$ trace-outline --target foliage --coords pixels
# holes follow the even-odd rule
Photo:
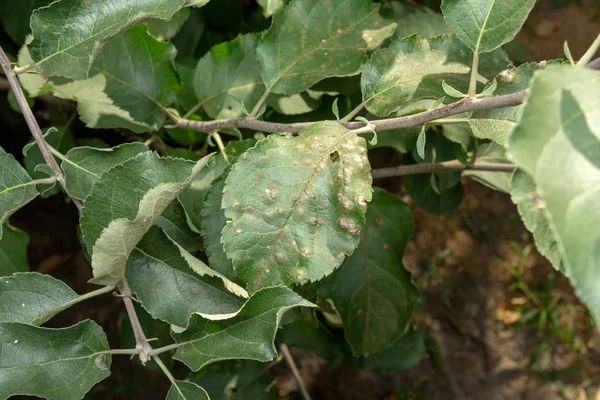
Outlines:
[[[595,318],[600,317],[600,235],[599,231],[600,141],[599,72],[584,68],[599,45],[597,40],[580,62],[512,65],[502,46],[514,39],[536,1],[443,0],[442,15],[421,11],[393,16],[373,0],[259,0],[255,2],[192,0],[141,0],[131,4],[114,0],[30,0],[0,7],[0,22],[19,48],[16,66],[0,51],[9,84],[21,84],[32,99],[44,96],[76,103],[76,112],[65,126],[52,127],[42,136],[23,94],[12,88],[36,140],[25,147],[23,167],[15,156],[0,147],[0,399],[19,393],[63,400],[80,399],[97,383],[109,376],[112,357],[125,354],[156,363],[172,384],[166,399],[272,398],[262,364],[277,358],[276,342],[306,348],[328,360],[372,371],[396,371],[414,366],[426,353],[424,331],[411,327],[412,316],[420,301],[420,293],[402,259],[415,228],[409,206],[399,196],[373,184],[373,178],[402,175],[404,190],[414,204],[432,214],[454,214],[464,197],[461,178],[467,176],[511,195],[539,249],[572,284]],[[56,278],[29,271],[26,256],[28,236],[7,223],[12,214],[38,196],[68,196],[80,209],[80,236],[90,259],[95,289],[81,296]],[[118,290],[124,301],[136,343],[135,349],[111,349],[101,326],[88,320],[61,329],[40,326],[77,303]],[[70,130],[76,116],[90,129],[117,129],[125,140],[112,147],[98,140],[85,143]],[[154,348],[137,315],[131,298],[139,302],[148,319],[170,331],[171,344]],[[385,146],[402,153],[403,166],[371,170],[370,150]],[[179,360],[192,371],[175,379],[162,359]],[[551,310],[554,303],[547,295],[543,302]]]

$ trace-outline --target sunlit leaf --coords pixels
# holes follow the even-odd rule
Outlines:
[[[393,42],[389,47],[377,50],[365,66],[361,79],[363,97],[367,110],[376,115],[383,117],[401,109],[406,104],[424,98],[438,99],[446,95],[442,85],[444,81],[458,92],[466,92],[469,86],[470,68],[472,61],[472,52],[450,34],[428,39],[423,39],[417,36],[411,36]],[[496,75],[510,64],[505,54],[499,50],[495,52],[481,57],[480,75]]]
[[[195,372],[204,366],[213,362],[226,359],[248,359],[260,361],[271,361],[277,354],[273,343],[278,326],[282,316],[286,311],[299,306],[312,307],[313,305],[286,287],[270,287],[261,289],[253,294],[235,316],[222,320],[216,319],[211,321],[196,314],[192,316],[188,329],[181,333],[172,333],[173,338],[180,344],[173,358],[181,361]]]
[[[189,8],[183,8],[175,13],[169,20],[151,20],[147,22],[148,33],[160,41],[166,41],[172,39],[179,31],[188,18],[190,14]]]
[[[597,287],[600,276],[600,209],[597,205],[600,194],[600,103],[597,96],[600,91],[600,72],[569,66],[548,66],[544,70],[536,72],[521,120],[509,138],[507,150],[508,157],[534,179],[538,196],[536,203],[538,208],[544,208],[544,213],[548,218],[548,223],[562,252],[565,272],[570,279],[577,294],[589,308],[596,319],[600,318],[600,292]]]
[[[62,0],[33,12],[31,23],[34,39],[30,46],[31,56],[44,76],[56,75],[81,80],[88,77],[88,72],[98,52],[107,41],[128,28],[146,20],[153,19],[169,20],[180,8],[186,5],[186,0],[141,0],[133,4],[110,0]],[[61,29],[48,29],[53,26]]]
[[[0,398],[7,398],[13,395],[30,395],[42,397],[52,400],[80,400],[96,384],[110,375],[111,357],[107,352],[109,348],[107,338],[101,327],[92,321],[87,320],[67,328],[56,329],[42,328],[24,324],[4,322],[0,323],[0,347],[2,351],[2,358],[0,364]]]
[[[536,188],[535,181],[525,172],[521,170],[516,170],[512,177],[511,184],[511,199],[517,206],[521,217],[526,227],[533,235],[537,250],[548,259],[556,269],[564,273],[565,271],[562,262],[562,256],[561,249],[556,236],[552,229],[547,211]]]
[[[263,15],[266,19],[277,13],[284,7],[288,0],[257,0],[257,3],[262,7],[263,11]]]
[[[463,176],[467,176],[493,189],[506,193],[511,192],[511,172],[485,171],[467,170],[463,172]],[[500,163],[509,163],[505,155],[505,149],[497,143],[491,142],[489,143],[480,144],[477,151],[477,162]]]
[[[442,10],[446,22],[461,41],[476,53],[482,53],[489,52],[512,40],[520,30],[531,10],[535,4],[535,0],[509,0],[505,1],[487,0],[442,0]]]
[[[261,40],[257,49],[257,57],[260,64],[262,79],[271,93],[291,94],[299,93],[322,79],[333,76],[349,76],[360,72],[365,61],[365,52],[378,47],[387,37],[391,36],[396,25],[381,18],[378,13],[379,6],[368,0],[333,0],[329,1],[309,0],[292,0],[281,12],[273,17],[273,25]]]
[[[86,201],[82,213],[80,226],[87,249],[91,252],[94,283],[110,285],[117,282],[124,277],[127,260],[131,252],[139,241],[169,204],[189,185],[206,164],[211,156],[206,157],[196,163],[180,159],[162,158],[152,152],[144,152],[106,172],[94,185]]]
[[[353,254],[330,276],[321,288],[322,297],[331,298],[344,323],[345,335],[355,354],[365,356],[383,349],[405,333],[413,310],[418,305],[420,298],[419,292],[412,282],[410,273],[406,270],[402,262],[406,245],[413,232],[413,222],[410,210],[406,204],[396,196],[382,189],[375,189],[372,202],[368,206],[365,225],[362,230],[360,244]]]
[[[329,274],[342,263],[346,255],[351,254],[358,243],[367,204],[371,198],[371,179],[365,140],[336,122],[319,122],[305,129],[296,137],[271,135],[243,154],[233,166],[225,185],[222,204],[227,220],[231,220],[223,230],[222,241],[227,255],[232,261],[237,275],[247,282],[251,291],[267,286],[315,281]]]

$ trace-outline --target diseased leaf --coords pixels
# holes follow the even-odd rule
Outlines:
[[[169,204],[189,185],[213,155],[205,157],[196,163],[180,159],[162,158],[152,152],[144,152],[104,173],[94,185],[86,200],[82,213],[80,226],[86,247],[91,253],[92,265],[94,276],[93,282],[99,284],[114,284],[124,277],[127,260],[131,252],[139,241]]]
[[[538,195],[537,208],[543,208],[562,253],[565,273],[571,280],[576,293],[587,305],[596,320],[600,317],[600,292],[597,284],[600,277],[600,210],[597,205],[600,194],[600,103],[598,97],[600,90],[600,72],[569,66],[548,66],[544,70],[536,72],[521,120],[509,138],[507,150],[508,157],[535,180]]]
[[[219,278],[198,275],[192,270],[176,245],[158,228],[152,227],[133,250],[127,264],[126,277],[130,287],[143,306],[153,317],[179,327],[186,327],[192,313],[198,313],[205,316],[227,314],[234,313],[239,310],[243,303],[242,299],[229,292]]]
[[[181,381],[177,380],[172,384],[170,389],[167,395],[166,400],[210,400],[209,396],[204,389],[194,383],[185,381]]]
[[[20,394],[43,397],[52,400],[80,400],[96,384],[110,375],[111,355],[106,353],[109,349],[108,341],[101,327],[93,321],[87,320],[67,328],[56,329],[42,328],[24,324],[4,322],[0,323],[0,347],[3,351],[0,366],[0,399]]]
[[[115,166],[122,163],[138,154],[149,150],[147,146],[139,142],[132,142],[109,148],[76,147],[70,150],[66,154],[61,166],[65,174],[66,182],[66,191],[71,196],[83,200],[87,197],[93,186],[103,173]]]
[[[16,272],[25,272],[29,271],[29,267],[27,257],[27,246],[29,241],[29,237],[26,233],[14,228],[8,224],[5,224],[4,229],[0,231],[2,234],[0,241],[0,277],[11,275]]]
[[[461,41],[476,53],[482,53],[489,52],[512,40],[520,30],[531,10],[535,4],[535,0],[510,0],[506,1],[486,0],[442,0],[442,10],[446,22]]]
[[[34,97],[44,94],[50,93],[52,89],[52,85],[45,78],[40,75],[37,68],[33,67],[30,71],[18,75],[19,81],[22,87],[29,96]],[[27,45],[30,44],[33,39],[33,35],[27,35],[24,45],[20,49],[18,53],[18,66],[22,68],[34,64]],[[4,4],[10,4],[12,3],[6,2]]]
[[[151,20],[147,22],[148,33],[159,41],[167,41],[173,38],[179,31],[188,18],[190,14],[189,8],[183,8],[175,13],[169,20]]]
[[[24,168],[16,161],[12,155],[7,153],[0,146],[0,239],[2,239],[3,232],[2,227],[5,221],[16,211],[35,198],[38,194],[33,181]]]
[[[516,170],[512,176],[511,185],[511,199],[517,206],[521,217],[525,226],[533,235],[536,246],[539,252],[547,258],[556,269],[564,273],[566,272],[562,263],[562,255],[560,246],[555,233],[553,232],[547,210],[542,202],[534,181],[527,173],[521,170]]]
[[[34,272],[26,272],[0,278],[0,322],[17,322],[34,325],[41,325],[59,312],[68,307],[70,302],[77,298],[77,294],[63,282],[52,277]]]
[[[259,67],[256,57],[256,49],[259,39],[258,34],[251,33],[239,36],[231,42],[226,42],[216,45],[205,55],[201,58],[196,67],[193,84],[196,95],[206,112],[211,118],[220,119],[236,118],[245,116],[244,110],[251,111],[264,93],[265,88],[260,75]]]
[[[423,39],[417,36],[411,36],[395,41],[387,48],[377,50],[366,65],[361,76],[361,85],[364,102],[368,111],[382,118],[401,109],[405,104],[424,98],[438,99],[446,95],[442,85],[442,81],[461,92],[467,92],[469,84],[472,52],[450,34],[428,39]],[[493,53],[481,57],[480,75],[495,75],[511,65],[503,51],[499,50]]]
[[[406,245],[412,234],[414,225],[409,207],[396,196],[377,187],[367,210],[366,223],[362,230],[360,244],[354,252],[327,280],[321,287],[320,292],[323,297],[332,299],[343,321],[346,339],[350,344],[355,355],[365,356],[384,349],[392,342],[403,336],[408,326],[412,312],[420,301],[419,292],[412,282],[410,273],[406,270],[402,262]]]
[[[186,5],[186,0],[141,0],[134,4],[124,3],[118,0],[98,0],[90,1],[72,0],[61,0],[33,12],[31,23],[34,39],[30,46],[30,54],[44,77],[56,75],[81,80],[86,79],[94,59],[105,43],[118,34],[137,24],[150,19],[168,20],[181,8]],[[49,29],[49,27],[60,27],[60,29]]]
[[[220,176],[228,164],[221,152],[209,161],[207,168],[200,172],[194,181],[180,194],[179,199],[186,212],[190,226],[197,232],[201,231],[203,217],[202,212],[203,201],[214,180]],[[228,143],[225,149],[225,153],[229,161],[232,162],[243,153],[257,142],[253,138]]]
[[[180,344],[173,358],[182,362],[195,372],[211,362],[227,359],[248,359],[260,361],[269,361],[277,356],[273,341],[282,316],[287,311],[298,306],[311,307],[315,306],[286,287],[271,287],[261,289],[253,294],[235,316],[221,320],[208,320],[197,314],[193,315],[187,330],[181,333],[172,333],[173,338]]]
[[[260,65],[262,79],[270,93],[293,94],[301,92],[324,78],[335,76],[349,76],[359,73],[365,61],[365,51],[377,48],[387,37],[391,36],[396,25],[381,18],[378,13],[379,6],[368,0],[332,0],[328,1],[310,0],[292,0],[281,12],[273,17],[273,23],[270,29],[262,38],[257,49],[257,57]]]
[[[367,204],[372,197],[371,178],[365,140],[336,122],[320,122],[307,127],[296,137],[271,135],[243,154],[227,177],[222,204],[228,223],[221,234],[226,256],[231,259],[237,275],[247,282],[250,291],[266,286],[316,281],[329,274],[342,263],[345,257],[353,252],[358,243]]]

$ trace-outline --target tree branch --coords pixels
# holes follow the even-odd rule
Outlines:
[[[515,170],[516,166],[512,164],[500,163],[492,163],[478,162],[472,165],[466,165],[461,163],[460,161],[455,160],[439,163],[428,163],[405,165],[395,167],[376,169],[371,171],[373,179],[401,176],[420,174],[470,170],[504,172],[512,172]]]
[[[136,349],[140,349],[139,355],[140,361],[145,365],[151,358],[150,353],[152,349],[143,331],[138,317],[131,299],[132,293],[128,286],[126,281],[123,280],[119,282],[117,286],[120,292],[123,296],[123,300],[125,305],[128,316],[129,317],[136,342]]]
[[[294,377],[298,385],[299,389],[301,395],[304,400],[311,400],[311,396],[305,386],[302,378],[288,347],[285,343],[279,345],[281,354],[286,362]]]
[[[436,109],[406,116],[371,121],[377,132],[402,128],[408,128],[420,126],[428,122],[467,112],[517,106],[523,104],[528,90],[524,90],[515,93],[484,98],[468,97],[451,104],[440,107]],[[183,118],[177,119],[176,126],[182,128],[208,133],[225,128],[242,128],[269,133],[280,132],[297,133],[315,122],[292,123],[288,124],[258,120],[250,117],[207,121],[194,121]],[[349,129],[357,129],[365,126],[364,122],[355,121],[353,122],[341,122],[342,125]],[[592,69],[600,69],[600,58],[587,63],[586,67]]]
[[[43,137],[41,130],[34,116],[32,111],[27,102],[24,94],[18,81],[16,76],[11,67],[11,62],[0,45],[0,64],[7,78],[9,84],[13,92],[26,121],[30,131],[36,142],[46,163],[54,172],[59,183],[65,188],[66,183],[64,174],[56,161]],[[70,198],[80,211],[83,205],[78,199]]]
[[[522,91],[516,93],[486,98],[468,97],[454,103],[440,107],[436,109],[416,114],[400,117],[370,121],[375,128],[377,132],[402,128],[416,127],[428,122],[465,112],[517,106],[523,103],[527,91]],[[293,123],[289,124],[265,121],[247,117],[234,119],[206,121],[195,121],[181,118],[177,120],[176,127],[209,133],[216,130],[227,128],[244,128],[268,133],[281,132],[297,133],[315,122]],[[365,126],[365,122],[355,121],[353,122],[341,122],[342,125],[349,129],[357,129]]]

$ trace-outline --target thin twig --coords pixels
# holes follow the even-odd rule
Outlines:
[[[11,67],[11,62],[0,45],[0,63],[21,110],[32,135],[36,142],[46,163],[54,172],[59,183],[64,187],[66,184],[65,177],[63,172],[54,158],[43,137],[42,132],[36,120],[23,92],[16,76]],[[73,202],[80,211],[83,205],[78,199],[72,198]]]
[[[152,350],[144,333],[142,328],[131,298],[132,293],[128,286],[126,281],[122,279],[117,286],[120,292],[123,296],[123,300],[125,305],[128,316],[129,317],[136,342],[136,349],[140,349],[139,355],[140,361],[144,364],[151,359],[150,353]]]
[[[502,163],[488,163],[480,162],[470,165],[463,164],[459,161],[455,160],[441,163],[428,163],[405,165],[398,166],[396,167],[384,168],[372,170],[372,175],[373,179],[420,174],[445,172],[450,171],[476,170],[481,171],[508,172],[513,172],[516,166],[512,164]]]
[[[466,98],[451,104],[432,110],[407,116],[370,121],[378,132],[394,129],[415,127],[431,121],[466,112],[516,106],[522,104],[526,94],[526,90],[516,93],[486,98]],[[297,133],[315,122],[293,123],[289,124],[264,121],[249,117],[231,119],[207,121],[196,121],[185,119],[179,119],[176,125],[179,127],[207,133],[224,128],[243,128],[270,133],[279,132]],[[353,122],[342,122],[342,125],[349,129],[357,129],[365,126],[365,122],[355,121]]]
[[[298,385],[301,394],[304,400],[312,400],[310,395],[307,390],[297,367],[289,350],[289,349],[285,343],[281,343],[280,346],[280,350],[281,354],[286,362],[294,377]]]

